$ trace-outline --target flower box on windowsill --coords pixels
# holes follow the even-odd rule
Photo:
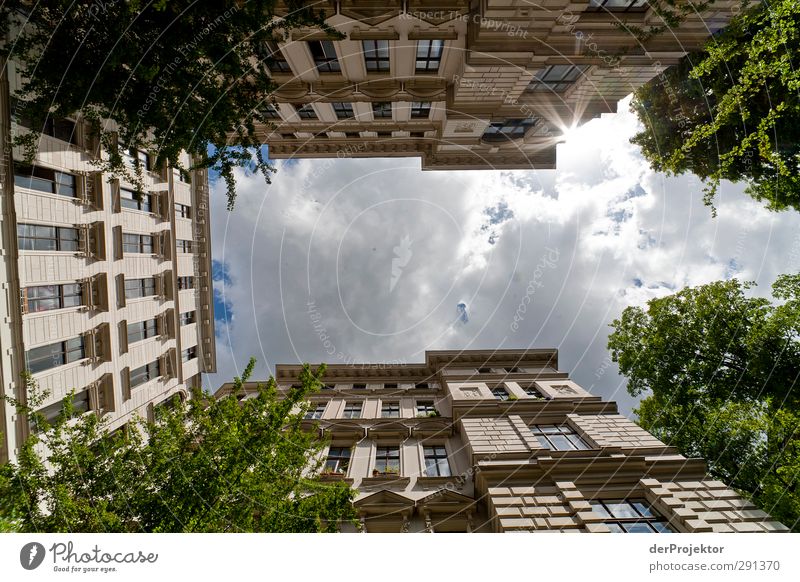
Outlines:
[[[376,485],[380,484],[407,485],[410,481],[409,477],[400,476],[398,472],[382,472],[374,470],[371,477],[362,478],[362,485]]]

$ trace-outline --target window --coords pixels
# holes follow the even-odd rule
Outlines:
[[[266,65],[271,72],[287,73],[291,73],[291,69],[276,42],[270,41],[265,42],[265,49]]]
[[[360,383],[357,383],[353,384],[353,389],[366,389],[366,384]]]
[[[335,48],[332,41],[327,40],[321,41],[309,41],[308,44],[314,61],[318,71],[322,73],[341,72],[340,64],[337,58]]]
[[[362,409],[362,402],[346,402],[344,412],[344,418],[351,419],[356,419],[361,417]]]
[[[338,102],[333,102],[332,105],[338,119],[351,119],[354,117],[354,113],[352,105],[350,103]]]
[[[27,313],[35,313],[78,306],[82,304],[82,289],[80,284],[68,284],[37,286],[25,288],[23,292]]]
[[[178,276],[177,279],[177,286],[179,290],[186,290],[194,288],[194,276]]]
[[[154,361],[143,366],[130,371],[130,387],[132,388],[141,385],[154,379],[159,376],[159,368],[158,361]]]
[[[143,170],[147,171],[153,169],[151,157],[149,153],[132,147],[127,147],[123,144],[119,144],[119,148],[120,154],[124,162],[130,167],[135,169],[138,162]]]
[[[425,466],[425,476],[430,477],[447,477],[451,476],[447,453],[444,445],[437,445],[435,446],[423,446]]]
[[[182,351],[182,362],[185,363],[197,358],[197,346],[193,346]]]
[[[550,65],[543,69],[536,72],[528,87],[528,91],[553,92],[563,92],[570,88],[580,77],[589,65]]]
[[[88,389],[75,394],[72,400],[73,412],[75,416],[88,412],[90,408],[89,394]],[[64,406],[63,398],[62,399],[38,411],[43,416],[47,426],[52,426],[62,411]],[[48,427],[35,427],[37,428],[36,432],[40,432]]]
[[[323,473],[332,473],[343,474],[347,473],[351,456],[351,449],[347,447],[330,447],[323,471]]]
[[[126,279],[124,283],[125,287],[125,299],[132,299],[152,296],[156,295],[156,289],[155,278],[144,278],[142,279]]]
[[[505,388],[501,387],[494,387],[491,391],[494,396],[495,400],[506,401],[509,399],[509,395]]]
[[[423,416],[425,417],[438,415],[435,407],[433,401],[417,401],[416,406],[416,410],[417,416]]]
[[[590,502],[593,512],[605,518],[603,522],[614,533],[672,533],[665,519],[657,514],[645,500],[595,500]]]
[[[360,132],[345,132],[345,137],[348,138],[356,139],[360,138]]]
[[[520,368],[516,367],[505,367],[504,369],[506,373],[521,373],[522,371]]]
[[[431,102],[412,102],[411,107],[411,119],[425,119],[429,118],[431,107]]]
[[[315,408],[307,411],[304,417],[306,419],[312,420],[316,420],[321,419],[323,414],[326,407],[326,403],[316,403]]]
[[[396,383],[384,383],[383,386],[384,389],[396,389],[398,388],[398,384]]]
[[[482,137],[483,141],[498,142],[519,139],[523,137],[528,130],[536,124],[537,120],[532,118],[527,118],[523,119],[510,119],[503,122],[496,122],[487,127]]]
[[[368,72],[390,71],[389,40],[364,40],[362,43],[367,73]]]
[[[62,118],[58,120],[48,116],[42,129],[41,133],[72,144],[77,144],[77,140],[76,123],[71,120]]]
[[[73,228],[26,224],[18,224],[17,227],[19,250],[48,251],[78,251],[79,236],[77,228]]]
[[[526,386],[528,387],[523,387],[523,389],[527,395],[536,398],[543,399],[544,397],[535,387],[531,386]]]
[[[400,418],[400,406],[398,402],[383,402],[381,410],[381,418]]]
[[[153,197],[149,194],[142,194],[139,197],[136,192],[128,189],[120,188],[120,199],[122,207],[137,210],[148,212],[152,212],[153,206],[152,202]]]
[[[400,451],[399,446],[378,446],[376,453],[376,459],[374,473],[385,474],[399,474],[400,470]]]
[[[564,451],[569,450],[585,450],[591,448],[571,427],[563,425],[535,425],[530,428],[542,447],[547,449]]]
[[[182,313],[180,315],[179,326],[183,326],[192,324],[196,322],[196,311],[192,311],[188,312]]]
[[[302,119],[316,120],[317,116],[311,104],[307,103],[308,104],[293,104],[293,108],[294,107],[299,118]],[[293,135],[290,137],[294,137]]]
[[[123,235],[123,253],[148,254],[154,254],[154,237],[151,235],[144,235],[125,233]]]
[[[258,108],[259,113],[266,119],[281,119],[280,114],[274,105],[270,103],[268,103]]]
[[[481,367],[483,368],[478,368],[478,373],[481,374],[489,374],[493,373],[492,368],[488,367]]]
[[[443,50],[444,40],[420,40],[417,45],[416,64],[416,73],[434,73],[438,72]]]
[[[175,207],[176,218],[182,218],[191,219],[191,207],[185,204],[175,203],[174,207]]]
[[[193,241],[189,240],[181,239],[177,239],[176,244],[177,252],[186,253],[192,253],[192,247]]]
[[[28,370],[34,374],[80,360],[85,358],[85,349],[83,336],[79,336],[68,340],[48,345],[30,349],[26,353],[26,365]]]
[[[645,0],[590,0],[586,11],[593,12],[605,11],[614,12],[623,12],[646,11],[648,7]]]
[[[76,178],[74,175],[37,166],[29,167],[15,165],[15,171],[14,182],[16,186],[22,187],[42,192],[56,194],[68,197],[77,197]]]
[[[392,102],[372,102],[373,117],[376,119],[391,119],[393,114],[392,111]]]
[[[323,390],[333,390],[335,389],[335,385],[329,384],[324,384],[322,387]]]
[[[145,339],[154,337],[158,335],[157,328],[157,320],[156,318],[140,322],[130,323],[127,326],[127,333],[128,343],[131,344]]]
[[[416,383],[415,384],[415,388],[418,389],[428,389],[431,387],[429,382],[418,382]]]

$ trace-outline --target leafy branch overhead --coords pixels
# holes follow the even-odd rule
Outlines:
[[[0,466],[0,528],[13,531],[82,532],[335,532],[341,522],[354,522],[353,491],[347,484],[320,480],[321,454],[327,444],[303,423],[308,396],[319,389],[322,368],[313,373],[307,365],[300,375],[300,384],[281,396],[273,380],[243,398],[243,384],[252,372],[255,360],[251,361],[232,393],[217,400],[198,389],[186,404],[178,397],[155,409],[155,423],[135,422],[130,428],[109,433],[104,422],[93,413],[76,416],[71,397],[65,399],[62,412],[50,425],[40,413],[18,404],[19,413],[28,415],[35,432],[24,442],[16,463]],[[30,406],[37,407],[44,401],[35,384],[28,379]]]
[[[21,63],[21,72],[26,81],[20,95],[22,112],[37,127],[43,127],[48,116],[57,119],[81,113],[112,153],[101,168],[118,176],[125,175],[141,189],[141,167],[137,166],[132,177],[123,162],[117,145],[154,152],[156,168],[168,163],[181,169],[179,154],[186,151],[193,158],[193,167],[217,170],[226,183],[229,209],[233,207],[236,195],[234,168],[260,172],[268,184],[274,168],[263,158],[257,125],[271,125],[266,113],[274,84],[265,65],[270,58],[267,42],[283,38],[291,29],[314,26],[335,34],[324,22],[325,14],[304,0],[287,0],[285,17],[276,18],[276,0],[163,0],[156,2],[97,2],[93,0],[58,0],[46,3],[10,2],[1,6],[3,26],[13,40],[4,46],[5,55]],[[25,147],[29,157],[35,149],[35,137],[16,136],[16,144]],[[118,127],[119,140],[111,140],[111,132]]]
[[[746,182],[751,197],[765,202],[773,210],[792,208],[800,210],[800,69],[796,60],[800,50],[800,4],[795,0],[776,0],[758,4],[733,18],[727,28],[709,40],[702,52],[688,56],[677,66],[671,68],[636,91],[631,107],[638,116],[645,129],[633,138],[655,170],[676,174],[693,172],[706,182],[706,203],[710,204],[717,193],[722,180]],[[752,3],[742,2],[745,9]]]

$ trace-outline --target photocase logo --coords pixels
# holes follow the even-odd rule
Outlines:
[[[394,247],[393,250],[395,256],[392,260],[391,276],[389,288],[391,293],[402,275],[403,269],[409,262],[413,254],[411,250],[412,241],[407,233],[401,240],[399,245]]]
[[[27,570],[33,570],[40,566],[45,557],[45,549],[43,545],[37,542],[30,542],[23,546],[20,552],[20,562],[23,568]]]

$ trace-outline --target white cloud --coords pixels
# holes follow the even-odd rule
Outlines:
[[[702,186],[692,177],[667,177],[653,173],[629,139],[636,129],[636,120],[622,103],[619,114],[605,116],[580,127],[559,150],[558,171],[421,172],[415,159],[303,160],[282,166],[269,188],[256,176],[240,176],[237,209],[227,214],[221,186],[216,186],[213,198],[213,257],[227,264],[230,280],[224,291],[236,317],[217,338],[219,374],[206,380],[212,389],[241,371],[251,354],[259,359],[258,375],[265,377],[277,362],[422,362],[425,349],[559,347],[561,368],[583,386],[604,397],[617,399],[626,413],[633,404],[605,349],[608,325],[628,304],[640,304],[683,287],[734,276],[759,282],[758,293],[766,295],[776,275],[799,267],[798,215],[769,213],[742,193],[743,187],[726,184],[717,203],[717,219],[702,203]],[[392,287],[392,262],[405,236],[411,240],[410,255]],[[497,240],[490,244],[486,209],[496,209],[503,203],[514,217],[491,225]],[[461,322],[457,304],[468,305],[468,323]],[[531,300],[520,313],[526,292]]]

